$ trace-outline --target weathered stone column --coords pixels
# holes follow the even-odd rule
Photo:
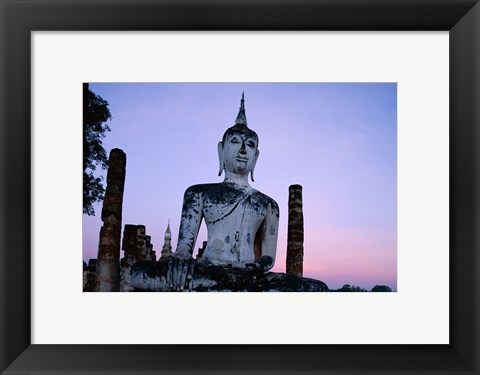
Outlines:
[[[137,254],[137,225],[125,224],[123,234],[122,249],[124,252],[124,258],[131,258],[136,260]]]
[[[136,236],[136,257],[137,261],[140,260],[149,260],[149,249],[147,249],[147,244],[146,227],[143,225],[137,225],[136,227],[137,231]]]
[[[86,292],[93,292],[95,288],[95,282],[96,268],[97,260],[95,259],[90,259],[88,264],[86,268],[84,269],[86,272],[86,285],[84,285],[83,291]]]
[[[151,242],[151,236],[148,235],[147,238],[147,247],[149,254],[149,260],[154,261],[156,261],[156,251],[153,250],[153,245]]]
[[[146,227],[143,225],[138,225],[126,224],[124,228],[122,247],[124,251],[124,258],[131,258],[136,261],[141,260],[155,260],[155,253],[153,250],[153,244],[151,244],[151,236],[146,235]]]
[[[133,290],[130,283],[130,272],[132,265],[136,262],[137,246],[137,225],[125,224],[123,232],[122,249],[124,252],[124,256],[121,260],[120,265],[120,292],[129,292]]]
[[[203,241],[202,245],[203,246],[198,249],[197,257],[196,257],[197,259],[201,259],[206,248],[207,242],[208,241]]]
[[[126,155],[121,149],[112,149],[109,158],[109,165],[107,175],[107,185],[103,205],[101,217],[103,225],[100,231],[100,235],[97,262],[95,291],[106,292],[112,292],[119,291],[120,277],[120,248],[122,223],[122,209],[125,177],[126,173]]]
[[[289,188],[289,198],[288,207],[289,207],[288,218],[287,255],[286,262],[286,274],[289,275],[303,276],[304,235],[303,207],[302,200],[302,185],[291,185]]]
[[[151,236],[146,235],[146,227],[143,225],[136,225],[126,224],[124,227],[122,244],[122,248],[124,252],[124,256],[121,260],[120,265],[120,291],[125,292],[132,291],[130,274],[131,268],[136,262],[141,260],[154,261],[156,260],[156,253],[153,249],[153,244],[151,244]]]

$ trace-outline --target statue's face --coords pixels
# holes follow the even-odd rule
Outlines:
[[[252,171],[255,165],[258,154],[257,143],[256,139],[246,134],[232,134],[227,136],[223,145],[223,159],[226,170],[241,175],[245,175]]]

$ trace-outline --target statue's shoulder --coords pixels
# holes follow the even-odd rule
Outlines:
[[[187,188],[185,194],[202,194],[204,195],[217,190],[221,184],[219,183],[208,183],[204,184],[201,184],[193,185]]]
[[[278,212],[279,208],[277,202],[272,198],[265,194],[255,189],[252,190],[254,190],[252,194],[257,199],[262,201],[272,207],[272,209],[277,210]]]

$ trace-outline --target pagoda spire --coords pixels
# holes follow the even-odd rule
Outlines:
[[[164,260],[168,258],[171,254],[172,253],[171,238],[170,221],[169,219],[168,223],[164,238],[164,244],[162,248],[160,260]]]
[[[244,101],[245,103],[244,96],[244,92],[242,92],[242,96],[239,110],[238,114],[236,118],[235,125],[238,125],[247,127],[247,120],[245,110],[245,106]]]

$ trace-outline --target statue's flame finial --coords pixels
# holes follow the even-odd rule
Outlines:
[[[239,110],[235,123],[235,125],[239,125],[247,127],[247,121],[245,111],[245,106],[244,101],[245,103],[244,96],[244,92],[242,92],[242,96]]]
[[[257,141],[257,147],[258,145],[258,136],[252,129],[248,128],[246,116],[245,111],[245,105],[244,92],[242,92],[242,96],[239,111],[234,125],[227,129],[224,134],[222,139],[222,143],[224,143],[226,139],[228,134],[246,134],[256,139]]]

